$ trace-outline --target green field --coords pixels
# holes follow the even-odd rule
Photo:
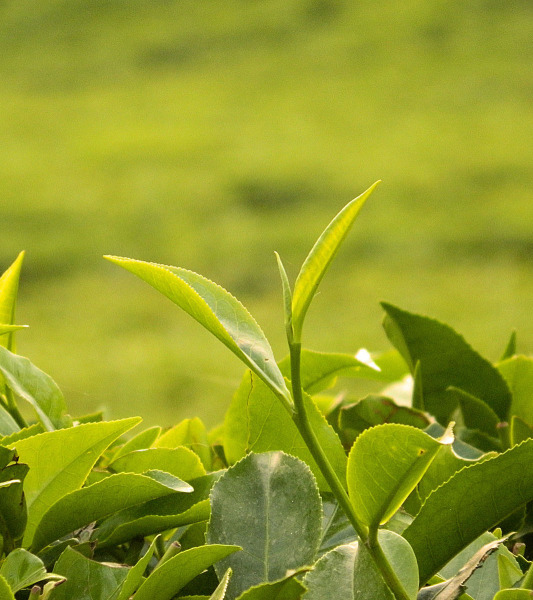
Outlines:
[[[377,179],[383,179],[323,284],[306,327],[304,342],[313,349],[348,351],[390,348],[380,326],[382,299],[448,322],[491,359],[498,358],[512,329],[517,328],[519,351],[533,351],[533,91],[533,5],[529,0],[413,1],[274,0],[180,1],[158,0],[6,0],[0,4],[0,146],[1,266],[5,269],[22,249],[27,250],[17,320],[32,327],[18,336],[18,350],[54,377],[77,412],[106,407],[108,417],[139,414],[149,423],[170,423],[198,413],[213,425],[220,418],[241,375],[240,363],[195,323],[150,288],[100,258],[107,253],[187,267],[215,280],[239,297],[262,325],[280,358],[284,353],[280,286],[273,251],[279,251],[292,277],[318,234],[338,210]]]

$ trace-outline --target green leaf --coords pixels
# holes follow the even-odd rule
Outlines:
[[[514,445],[533,437],[533,427],[526,423],[524,420],[517,416],[513,416],[511,419],[510,431],[510,435],[511,445]]]
[[[14,594],[24,588],[29,587],[40,581],[49,579],[56,580],[62,578],[52,573],[47,573],[44,565],[41,559],[22,548],[18,548],[9,553],[3,562],[0,571],[0,575],[5,578]]]
[[[143,557],[130,569],[122,586],[119,594],[116,600],[128,600],[140,586],[142,583],[144,574],[154,553],[157,539],[154,539]]]
[[[528,424],[533,427],[533,358],[519,355],[506,360],[498,364],[498,368],[511,390],[512,396],[512,401],[510,415],[514,415],[519,417]]]
[[[210,566],[240,550],[239,546],[212,544],[193,548],[182,552],[165,562],[150,574],[140,587],[135,595],[135,600],[170,600],[190,581]]]
[[[215,481],[220,477],[220,473],[214,473],[191,481],[194,491],[186,494],[172,494],[124,509],[103,520],[92,536],[93,540],[97,541],[100,548],[117,545],[128,541],[135,537],[150,535],[176,527],[207,520],[210,514],[209,493]]]
[[[533,499],[533,471],[523,467],[533,463],[533,439],[512,448],[501,454],[476,463],[459,471],[443,485],[431,493],[410,526],[405,530],[404,535],[411,545],[417,557],[420,571],[420,582],[424,583],[460,551],[486,531],[494,527],[503,519],[520,507]]]
[[[262,381],[248,372],[244,377],[225,418],[225,450],[228,461],[235,462],[251,451],[256,453],[280,450],[299,458],[308,464],[313,472],[322,491],[329,491],[329,487],[319,469],[292,419],[275,396]],[[312,427],[322,447],[340,480],[345,480],[347,458],[339,438],[308,395],[304,394],[305,408]]]
[[[24,493],[24,482],[29,470],[29,466],[21,462],[4,467],[0,472],[0,534],[3,539],[3,545],[4,551],[8,552],[16,546],[23,537],[27,522],[27,508]]]
[[[424,432],[409,426],[394,424],[384,424],[365,430],[357,439],[350,451],[347,474],[348,490],[351,501],[359,520],[371,530],[388,521],[399,508],[415,487],[427,470],[442,444],[450,443],[454,440],[450,434],[441,441],[436,440]]]
[[[15,600],[15,597],[13,592],[9,586],[9,585],[4,577],[0,575],[0,600]]]
[[[0,324],[0,336],[2,336],[5,334],[11,333],[21,329],[27,328],[29,326],[23,325],[14,325]]]
[[[200,477],[206,474],[205,470],[197,454],[185,447],[177,448],[152,448],[134,451],[120,457],[109,465],[110,470],[117,472],[144,473],[149,470],[158,470],[167,472],[185,481]]]
[[[446,391],[451,386],[461,389],[485,402],[498,416],[501,422],[506,420],[511,403],[511,394],[503,378],[495,367],[471,348],[463,338],[448,326],[432,319],[404,311],[387,303],[381,303],[387,314],[384,321],[384,328],[390,340],[403,356],[414,374],[416,363],[420,361],[420,372],[425,409],[436,417],[445,426],[457,404],[457,399]]]
[[[225,573],[216,589],[210,597],[209,600],[224,600],[227,588],[232,572],[231,568],[228,568]]]
[[[65,495],[53,505],[43,516],[35,532],[32,545],[33,551],[38,551],[50,543],[77,529],[94,521],[98,521],[118,511],[174,493],[188,493],[194,491],[191,486],[176,478],[171,478],[170,482],[159,481],[161,473],[156,471],[144,474],[122,473],[110,476],[103,480]]]
[[[154,426],[143,431],[133,437],[122,446],[118,448],[116,452],[113,456],[113,461],[118,458],[135,450],[140,450],[150,448],[157,439],[161,432],[162,428],[158,426]]]
[[[495,596],[493,600],[531,600],[532,596],[531,591],[524,589],[507,589],[499,591]]]
[[[0,435],[5,436],[9,436],[14,433],[18,432],[21,429],[9,412],[0,404]]]
[[[503,361],[510,358],[516,354],[516,342],[517,334],[516,330],[513,330],[507,345],[499,361]]]
[[[386,585],[364,545],[355,542],[349,545],[339,546],[326,554],[315,564],[314,569],[305,576],[304,583],[309,591],[304,595],[305,600],[357,600],[361,599],[384,600],[393,600],[394,597]],[[400,536],[390,531],[381,530],[378,535],[379,541],[384,553],[407,593],[409,598],[415,599],[418,589],[418,572],[415,557],[407,542]]]
[[[8,350],[0,346],[0,371],[3,375],[7,385],[16,396],[25,400],[32,405],[45,429],[49,431],[71,425],[71,420],[66,415],[66,404],[62,394],[58,387],[51,377],[36,367],[26,358],[12,353]]]
[[[97,562],[86,557],[68,546],[58,560],[54,568],[56,573],[66,578],[66,582],[55,588],[50,595],[50,600],[108,600],[116,600],[129,572],[129,568],[115,564]]]
[[[340,411],[339,424],[341,429],[349,429],[357,435],[366,429],[380,424],[389,423],[408,425],[421,429],[426,428],[430,423],[428,416],[424,413],[418,410],[408,407],[398,405],[390,398],[375,395],[371,395],[362,399],[356,403],[343,406]]]
[[[41,423],[36,423],[22,429],[16,431],[4,437],[0,438],[0,444],[5,446],[9,446],[20,440],[25,439],[44,432],[44,428],[43,428]]]
[[[25,253],[21,252],[9,268],[4,272],[0,278],[0,323],[7,325],[13,325],[15,318],[15,310],[18,291],[21,268]],[[14,339],[13,332],[8,333],[0,336],[0,346],[14,351]]]
[[[280,452],[250,454],[229,469],[214,486],[211,493],[211,518],[208,525],[207,538],[209,543],[238,544],[244,551],[220,561],[214,568],[221,576],[229,566],[233,571],[233,576],[228,586],[227,597],[231,600],[253,585],[275,581],[285,576],[286,572],[312,563],[319,547],[321,528],[321,503],[316,483],[308,467],[298,459]]]
[[[455,396],[462,412],[464,424],[467,428],[480,431],[494,438],[498,438],[498,424],[501,422],[498,416],[485,402],[474,396],[458,388],[450,387],[448,392]]]
[[[349,231],[365,202],[380,182],[376,182],[369,189],[346,205],[335,217],[325,229],[311,250],[300,270],[294,288],[292,307],[294,339],[298,343],[301,339],[301,332],[306,313],[320,283],[328,268]]]
[[[322,494],[324,519],[323,517],[321,544],[319,550],[319,555],[322,555],[338,546],[349,544],[357,540],[357,535],[346,515],[340,507],[332,494]]]
[[[175,448],[179,446],[185,446],[197,454],[200,458],[205,469],[210,469],[212,465],[211,451],[206,428],[204,424],[198,417],[194,418],[185,419],[161,435],[155,442],[153,446],[157,448]]]
[[[278,394],[290,404],[291,396],[274,358],[271,347],[259,326],[242,304],[224,289],[211,281],[193,272],[180,268],[155,264],[131,259],[107,256],[105,258],[138,276],[171,300],[217,337],[223,343]]]
[[[24,487],[28,509],[28,522],[23,543],[27,546],[31,544],[35,530],[42,517],[54,503],[70,492],[81,487],[91,469],[101,454],[114,440],[140,422],[140,417],[116,421],[84,424],[77,427],[42,433],[16,442],[15,446],[21,462],[28,464],[30,468]]]
[[[510,556],[503,554],[497,554],[498,564],[499,589],[511,588],[524,576],[514,556]]]
[[[293,340],[292,315],[292,294],[287,274],[283,264],[281,258],[277,252],[275,252],[282,285],[284,310],[284,316],[286,333],[289,344],[292,344]]]
[[[265,583],[254,586],[242,593],[237,600],[300,600],[307,588],[295,577],[303,571],[294,571],[278,581],[269,583]]]

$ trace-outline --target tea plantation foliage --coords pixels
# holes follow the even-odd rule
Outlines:
[[[306,312],[327,269],[375,185],[347,205],[333,219],[309,253],[292,289],[279,256],[289,357],[277,361],[260,327],[237,299],[211,281],[186,269],[116,257],[106,258],[141,278],[184,310],[228,347],[247,367],[222,424],[209,432],[199,418],[187,419],[166,430],[156,426],[143,430],[138,417],[104,422],[101,413],[70,417],[63,395],[52,379],[15,351],[15,307],[23,253],[0,278],[0,531],[1,537],[0,600],[170,600],[174,598],[224,600],[347,600],[354,599],[525,600],[533,595],[531,535],[533,531],[533,358],[516,354],[516,339],[513,333],[496,365],[481,357],[452,327],[383,302],[384,328],[393,348],[376,356],[361,348],[352,354],[321,353],[301,348]],[[331,388],[339,376],[381,381],[382,392],[359,399],[333,395]]]

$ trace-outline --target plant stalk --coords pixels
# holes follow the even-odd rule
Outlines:
[[[291,366],[291,377],[294,406],[293,419],[309,450],[335,497],[358,535],[360,542],[364,544],[377,566],[384,580],[397,600],[410,600],[409,597],[387,559],[377,539],[377,530],[370,535],[367,527],[359,522],[345,488],[331,465],[312,428],[305,409],[301,381],[301,343],[289,342]]]

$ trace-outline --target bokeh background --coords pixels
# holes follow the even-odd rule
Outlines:
[[[513,328],[517,328],[519,351],[533,351],[533,5],[532,0],[380,0],[3,0],[0,4],[0,264],[3,271],[23,248],[26,252],[16,321],[32,326],[18,335],[18,350],[55,378],[76,415],[104,407],[109,418],[141,414],[148,424],[170,424],[199,413],[211,426],[219,421],[244,370],[236,358],[191,319],[148,286],[100,258],[112,254],[182,266],[203,273],[237,295],[261,323],[280,359],[285,353],[280,287],[273,251],[280,252],[292,278],[320,231],[343,205],[379,178],[384,181],[366,206],[311,309],[303,340],[308,347],[326,351],[387,350],[390,346],[381,328],[380,299],[448,322],[489,359],[498,359]]]

